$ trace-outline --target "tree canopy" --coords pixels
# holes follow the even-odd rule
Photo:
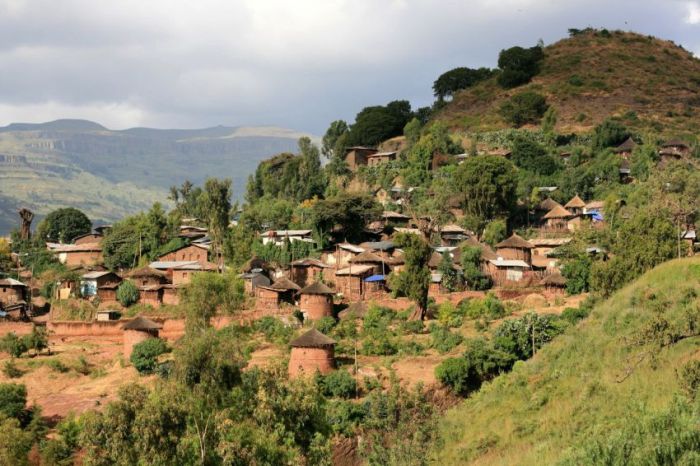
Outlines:
[[[484,67],[476,69],[465,67],[459,67],[448,71],[439,76],[433,85],[433,92],[438,101],[443,101],[446,97],[451,97],[458,91],[470,87],[479,82],[490,78],[496,71]]]
[[[374,146],[389,138],[401,135],[404,127],[410,120],[413,116],[410,103],[404,100],[399,100],[390,102],[385,106],[376,106],[366,107],[357,114],[355,121],[351,126],[347,142],[348,146],[355,146],[359,145]]]
[[[542,47],[538,46],[527,48],[517,46],[503,50],[499,53],[498,66],[501,71],[498,77],[498,83],[505,88],[512,88],[529,82],[533,77],[539,73],[541,63],[544,58],[544,51]]]
[[[37,228],[37,235],[42,241],[66,243],[72,242],[74,238],[84,234],[90,233],[92,229],[92,223],[88,217],[81,211],[71,207],[54,210],[49,213],[40,223]]]

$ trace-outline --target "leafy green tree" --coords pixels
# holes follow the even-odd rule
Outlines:
[[[541,346],[550,341],[556,336],[563,332],[564,325],[555,315],[547,314],[538,314],[530,312],[520,318],[506,320],[494,331],[494,348],[511,354],[518,360],[525,360],[531,357]]]
[[[539,73],[541,63],[544,58],[544,51],[542,47],[538,46],[530,48],[524,48],[516,46],[511,48],[503,50],[499,53],[498,64],[501,72],[498,76],[498,83],[505,88],[512,88],[529,82],[533,77]]]
[[[444,385],[450,388],[456,393],[461,395],[465,395],[469,392],[476,389],[480,386],[481,381],[475,369],[468,360],[462,357],[456,357],[452,358],[448,358],[441,362],[435,369],[435,375],[437,380]]]
[[[461,147],[452,140],[448,132],[447,126],[439,122],[432,125],[422,137],[411,147],[406,156],[406,162],[405,167],[402,173],[405,181],[409,186],[423,186],[430,182],[432,174],[431,168],[434,157],[443,155],[456,154],[462,152]]]
[[[136,370],[141,374],[151,374],[155,370],[157,363],[157,358],[168,351],[165,341],[159,338],[148,338],[134,346],[130,357],[130,361]]]
[[[406,139],[409,148],[413,146],[420,138],[421,133],[423,126],[421,122],[415,117],[404,126],[403,133]]]
[[[332,122],[324,135],[322,139],[322,147],[321,152],[327,159],[331,160],[337,155],[344,155],[336,153],[337,146],[336,144],[341,137],[349,132],[349,128],[346,122],[342,120],[337,120]]]
[[[469,289],[476,290],[483,290],[488,289],[491,285],[489,278],[481,271],[481,249],[477,247],[463,246],[461,252],[461,262],[463,274],[463,279]]]
[[[507,231],[507,227],[505,219],[495,219],[487,224],[484,229],[482,237],[483,241],[493,247],[498,243],[506,239]]]
[[[181,290],[181,299],[186,311],[186,321],[187,331],[200,332],[209,327],[210,319],[220,310],[225,313],[233,313],[244,305],[244,286],[242,281],[233,271],[225,274],[217,274],[202,272],[193,275],[191,282]]]
[[[87,233],[90,233],[92,229],[92,223],[86,215],[81,211],[74,208],[70,207],[55,210],[49,213],[40,223],[37,228],[37,237],[44,241],[66,243],[72,242],[74,238]]]
[[[42,442],[40,452],[42,464],[54,466],[72,466],[75,461],[75,454],[79,447],[79,438],[82,427],[79,419],[73,415],[69,415],[56,425],[56,432],[53,437]]]
[[[503,157],[484,155],[468,158],[465,162],[458,166],[456,174],[456,186],[463,195],[465,211],[468,215],[474,217],[481,224],[500,216],[506,216],[514,209],[516,202],[516,188],[517,180],[515,168],[512,163]]]
[[[205,182],[202,198],[202,204],[204,212],[206,212],[206,220],[208,227],[208,232],[212,240],[212,251],[219,267],[219,271],[223,271],[223,264],[224,260],[223,256],[224,244],[230,221],[232,181],[230,179],[220,180],[213,178],[208,178]]]
[[[461,278],[458,272],[455,268],[449,252],[443,252],[441,261],[438,267],[438,272],[442,274],[441,285],[450,292],[455,291],[460,287]]]
[[[457,91],[465,89],[491,77],[494,73],[494,70],[483,68],[473,69],[465,67],[459,67],[441,74],[433,85],[434,94],[438,101],[443,101],[447,97],[451,98]]]
[[[316,231],[316,235],[322,247],[326,247],[329,233],[338,226],[346,241],[355,242],[361,241],[365,225],[371,220],[380,216],[381,208],[371,196],[364,194],[344,193],[327,199],[321,200],[314,204],[311,215],[311,224]]]
[[[34,353],[37,354],[48,347],[48,329],[44,326],[40,326],[34,325],[30,334],[24,336],[23,338],[25,346],[29,349],[34,350]]]
[[[174,186],[171,187],[168,199],[175,203],[175,212],[182,218],[200,218],[204,217],[200,197],[202,194],[202,188],[196,186],[188,180],[185,180],[180,187]]]
[[[350,398],[356,395],[356,382],[352,375],[346,370],[341,369],[332,372],[324,376],[319,376],[319,385],[324,395],[339,398]]]
[[[22,466],[29,465],[28,456],[34,442],[31,433],[22,428],[18,420],[10,417],[4,417],[0,419],[0,464],[18,466]]]
[[[378,106],[366,107],[356,115],[354,124],[350,126],[350,131],[348,139],[348,145],[352,146],[357,145],[363,145],[374,146],[389,138],[401,135],[404,127],[412,117],[411,107],[409,101],[393,101],[385,106]]]
[[[27,394],[25,385],[21,384],[4,383],[0,383],[0,414],[8,418],[13,418],[22,421],[26,420],[26,398]]]
[[[556,159],[551,155],[547,151],[544,147],[531,138],[523,136],[517,136],[513,142],[512,155],[511,160],[519,167],[539,175],[551,175],[555,173],[559,167]]]
[[[501,105],[499,111],[502,117],[509,123],[517,127],[527,124],[538,124],[549,107],[544,96],[532,91],[525,91],[511,97]]]
[[[588,291],[590,286],[590,273],[592,265],[592,260],[586,255],[582,255],[565,261],[561,269],[562,274],[567,280],[566,289],[569,294],[579,294]]]
[[[617,146],[626,140],[630,135],[629,130],[621,123],[618,121],[607,117],[602,123],[595,127],[591,143],[593,150],[601,150],[609,147],[613,147]]]
[[[130,280],[124,280],[118,287],[116,293],[116,297],[119,302],[125,307],[129,307],[134,304],[139,300],[139,291],[135,284]]]
[[[424,320],[428,302],[428,291],[430,283],[430,273],[428,265],[432,252],[430,245],[421,237],[417,235],[409,233],[400,233],[394,237],[394,244],[399,248],[404,249],[404,257],[405,265],[403,270],[398,273],[396,284],[398,292],[404,294],[417,305],[409,317],[409,320]]]
[[[27,342],[25,338],[18,337],[14,332],[9,332],[0,339],[0,350],[7,353],[12,357],[15,358],[19,357],[23,354],[28,351]]]

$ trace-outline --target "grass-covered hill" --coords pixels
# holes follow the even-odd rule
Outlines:
[[[274,154],[296,150],[299,133],[279,128],[265,127],[217,127],[193,130],[172,130],[141,128],[113,131],[93,122],[82,120],[58,120],[41,124],[16,123],[0,128],[0,236],[6,233],[19,222],[16,212],[19,207],[28,207],[40,216],[56,208],[70,206],[80,208],[93,220],[111,221],[149,207],[155,201],[165,202],[169,186],[178,185],[187,179],[199,185],[208,176],[233,178],[234,195],[241,198],[247,178],[260,161]]]
[[[700,359],[700,258],[671,261],[658,266],[595,308],[590,316],[543,348],[533,359],[516,365],[512,372],[494,379],[462,404],[448,412],[441,424],[442,444],[436,450],[437,464],[519,465],[566,464],[696,464],[700,459],[700,431],[697,414],[687,402],[688,377],[679,376],[687,362]],[[695,368],[695,391],[700,383],[700,364]],[[695,449],[695,455],[680,452]]]
[[[545,55],[540,72],[530,83],[511,89],[502,89],[494,77],[458,93],[438,114],[436,118],[459,130],[493,130],[509,126],[499,114],[500,105],[511,96],[525,90],[531,90],[546,96],[548,104],[556,109],[558,116],[557,128],[561,132],[576,132],[587,131],[609,116],[625,117],[629,126],[639,129],[652,129],[658,132],[680,135],[700,132],[700,59],[672,42],[630,32],[611,32],[590,30],[557,42],[544,48]]]

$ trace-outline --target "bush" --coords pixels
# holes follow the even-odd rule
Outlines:
[[[356,392],[356,381],[348,371],[344,370],[336,370],[324,376],[320,376],[319,384],[324,395],[339,398],[350,398],[354,396]]]
[[[465,313],[468,318],[473,319],[485,318],[488,321],[501,318],[506,316],[506,310],[502,302],[493,294],[489,292],[484,299],[473,299],[468,301],[464,304],[465,308]]]
[[[449,328],[432,323],[430,327],[431,341],[431,347],[437,350],[441,353],[449,352],[461,343],[463,339],[461,335],[450,332]]]
[[[4,415],[4,416],[22,420],[26,412],[25,408],[26,402],[26,387],[22,384],[2,383],[0,386],[0,414]]]
[[[77,373],[84,375],[90,375],[91,371],[91,365],[83,355],[80,355],[78,359],[75,364],[74,368]]]
[[[70,369],[58,359],[51,359],[47,361],[46,360],[46,365],[52,370],[56,372],[63,373],[67,372]]]
[[[498,78],[498,83],[505,88],[512,88],[528,82],[539,73],[540,68],[540,64],[544,58],[543,48],[538,46],[526,49],[521,47],[516,46],[499,52],[498,65],[502,71]]]
[[[336,321],[333,317],[329,316],[325,316],[315,322],[314,323],[314,327],[320,332],[324,334],[328,335],[336,325]]]
[[[517,127],[521,126],[528,123],[534,124],[538,124],[540,120],[548,108],[548,105],[544,96],[535,92],[529,91],[525,91],[512,97],[501,105],[500,110],[501,116],[509,123]]]
[[[592,263],[591,259],[587,256],[580,256],[580,257],[566,261],[562,267],[562,274],[567,280],[566,289],[569,294],[580,294],[589,290],[590,282],[590,274]]]
[[[683,392],[691,402],[695,400],[700,390],[700,360],[691,360],[684,365],[677,373],[680,387]]]
[[[285,326],[279,319],[271,316],[266,316],[255,322],[253,326],[255,330],[262,333],[269,342],[287,343],[293,334],[293,330],[289,327]]]
[[[424,330],[424,326],[423,321],[419,320],[413,320],[411,321],[404,321],[400,323],[400,328],[402,333],[407,334],[421,334]]]
[[[155,370],[157,363],[157,358],[168,350],[165,341],[159,338],[150,338],[143,341],[134,346],[130,359],[130,361],[140,374],[151,374]]]
[[[363,330],[366,331],[385,329],[392,321],[396,315],[394,311],[388,308],[376,306],[371,306],[367,311],[363,319]]]
[[[117,289],[116,295],[117,299],[124,307],[128,307],[134,304],[138,301],[139,297],[139,292],[137,287],[129,280],[124,280]]]
[[[378,333],[367,337],[363,340],[362,349],[363,354],[368,355],[384,356],[396,354],[398,350],[397,344],[394,338],[389,336],[386,332],[380,332]]]
[[[0,339],[0,349],[4,352],[8,353],[12,357],[19,357],[23,354],[28,351],[27,345],[27,341],[23,338],[18,337],[14,332],[10,332]]]
[[[17,366],[13,358],[4,362],[2,370],[3,374],[10,378],[15,378],[22,377],[23,373]]]
[[[474,368],[465,358],[459,357],[457,358],[448,358],[435,368],[435,373],[436,379],[441,383],[449,388],[458,394],[464,395],[473,390],[478,389],[481,383],[479,377]]]
[[[560,317],[571,324],[575,324],[579,321],[585,318],[589,315],[590,311],[586,309],[581,307],[576,308],[566,307],[560,316]]]
[[[455,306],[448,301],[447,301],[439,305],[437,313],[438,321],[444,326],[450,328],[459,327],[462,325],[465,312],[465,308],[462,304]]]

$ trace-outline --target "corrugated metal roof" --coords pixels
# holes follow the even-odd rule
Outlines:
[[[513,267],[530,268],[529,264],[521,260],[511,260],[498,258],[498,259],[488,261],[492,264],[498,267]]]

